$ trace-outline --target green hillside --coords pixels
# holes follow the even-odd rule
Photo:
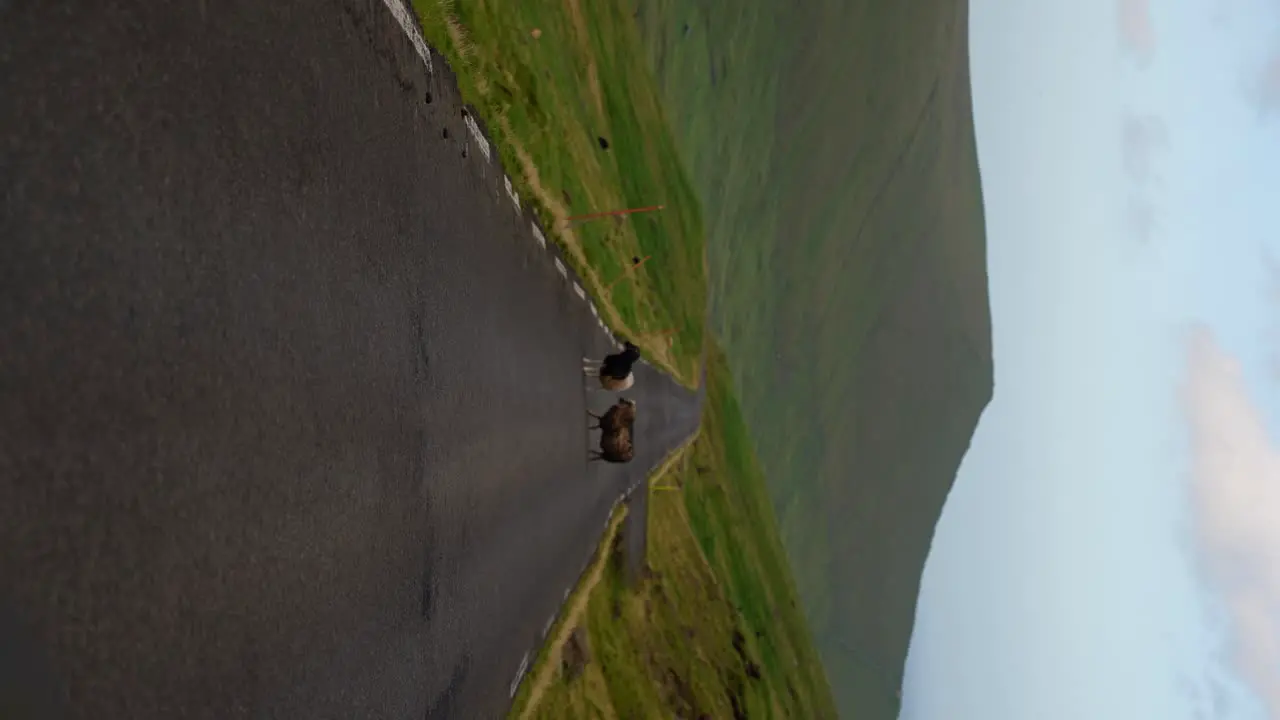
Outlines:
[[[844,717],[894,718],[922,569],[938,516],[993,382],[983,212],[971,110],[965,2],[874,3],[869,0],[834,0],[723,6],[695,0],[640,0],[637,15],[676,135],[705,206],[715,315],[781,523],[803,601]]]
[[[485,121],[511,180],[580,273],[611,327],[640,343],[647,357],[689,384],[697,383],[705,345],[708,349],[707,399],[699,438],[666,473],[672,488],[653,492],[649,516],[649,574],[638,586],[627,585],[607,543],[600,571],[571,597],[565,612],[581,615],[554,628],[515,698],[513,717],[571,718],[732,717],[738,710],[755,717],[833,718],[832,694],[799,603],[770,497],[731,386],[730,370],[713,337],[704,334],[708,274],[702,209],[673,134],[630,7],[615,1],[531,0],[517,4],[492,0],[413,0],[426,39],[446,56],[463,94]],[[654,203],[668,206],[660,213],[632,216],[625,221],[568,222],[573,215]],[[577,674],[560,671],[565,635],[580,638],[592,651],[576,653]],[[634,257],[649,257],[648,263],[630,269]]]

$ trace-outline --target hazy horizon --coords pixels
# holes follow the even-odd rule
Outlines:
[[[919,602],[904,696],[905,720],[1259,720],[1280,718],[1280,404],[1275,320],[1280,317],[1280,240],[1275,235],[1280,189],[1280,6],[1264,0],[1167,5],[1139,0],[1003,3],[976,1],[971,6],[971,54],[978,147],[986,210],[996,375],[995,397],[980,423],[937,529]]]

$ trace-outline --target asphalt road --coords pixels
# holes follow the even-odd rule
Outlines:
[[[433,76],[379,0],[189,2],[0,0],[0,540],[0,716],[22,718],[17,702],[43,703],[71,718],[489,718],[506,710],[514,676],[589,557],[613,502],[697,426],[698,399],[646,365],[637,370],[638,456],[631,465],[587,464],[587,406],[602,412],[611,395],[584,391],[580,357],[606,353],[610,341],[503,189],[501,169],[468,133],[453,82],[437,57]]]

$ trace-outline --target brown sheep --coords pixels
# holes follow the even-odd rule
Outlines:
[[[592,452],[591,460],[603,459],[609,462],[622,463],[629,462],[634,458],[633,429],[636,416],[636,403],[626,398],[620,398],[602,417],[589,412],[592,418],[596,419],[597,423],[588,429],[601,429],[600,452]]]
[[[602,432],[599,451],[592,451],[590,461],[603,460],[613,463],[627,463],[634,459],[634,446],[632,442],[632,435],[629,428],[624,427],[611,432]]]
[[[597,424],[588,429],[601,429],[604,434],[624,427],[629,428],[633,426],[636,416],[636,402],[621,396],[618,401],[606,411],[602,417],[588,411],[588,415],[597,420]]]

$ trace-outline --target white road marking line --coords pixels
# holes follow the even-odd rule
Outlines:
[[[479,147],[487,162],[491,160],[491,150],[488,142],[481,132],[476,122],[469,111],[467,113],[464,121],[473,138]],[[384,0],[384,2],[393,2],[396,0]]]
[[[509,688],[509,697],[513,696],[527,668],[528,662],[528,651],[523,656],[521,662],[514,678]]]
[[[545,237],[536,224],[531,224],[533,234],[535,239],[543,250],[546,248],[546,241]]]
[[[509,176],[504,174],[504,182],[506,191],[513,203],[518,213],[520,210],[519,194],[514,189]]]
[[[570,593],[570,588],[566,588],[564,591],[563,595],[562,600],[567,600],[568,597]]]
[[[551,615],[546,621],[541,632],[544,637],[549,631],[555,619],[555,615]]]
[[[416,19],[411,19],[405,5],[399,0],[382,0],[410,40],[416,51],[425,63],[429,74],[434,74],[430,56],[430,51],[420,33]]]
[[[566,270],[564,265],[559,258],[554,258],[554,262],[556,267],[558,271],[563,277],[567,277]]]
[[[585,292],[583,288],[576,282],[574,282],[573,285],[575,293],[582,299],[585,300],[586,298]]]

